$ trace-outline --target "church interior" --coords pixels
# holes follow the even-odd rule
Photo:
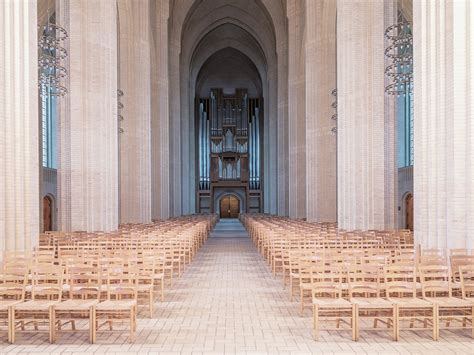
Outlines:
[[[474,1],[462,0],[0,0],[0,353],[320,354],[376,354],[474,353]]]

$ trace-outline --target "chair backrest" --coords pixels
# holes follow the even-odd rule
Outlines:
[[[368,263],[358,264],[354,263],[346,266],[347,268],[347,274],[349,297],[380,297],[380,277],[382,276],[381,267],[377,264],[372,264]]]
[[[452,255],[450,258],[451,264],[451,269],[453,280],[454,281],[460,281],[460,276],[459,271],[460,267],[474,264],[474,257],[473,255],[465,254],[462,255],[460,254],[456,255]]]
[[[459,266],[462,297],[465,298],[469,298],[474,299],[474,264],[470,264],[470,265]]]
[[[32,286],[31,297],[33,300],[43,298],[61,301],[63,285],[63,271],[62,266],[45,264],[39,264],[32,267]]]
[[[102,285],[102,273],[99,266],[93,266],[81,265],[79,266],[72,266],[67,268],[67,275],[70,287],[69,292],[70,299],[99,299]]]
[[[390,298],[393,297],[399,298],[400,297],[409,297],[416,298],[416,270],[414,265],[395,265],[391,264],[384,267],[384,273],[385,287],[386,297]]]
[[[311,285],[313,298],[317,298],[321,297],[328,298],[342,298],[343,289],[342,284],[342,271],[340,266],[334,265],[330,266],[326,265],[315,265],[311,267]]]
[[[4,299],[25,300],[25,288],[28,281],[29,269],[24,267],[14,268],[10,267],[2,272],[0,279],[0,299]]]
[[[423,297],[448,297],[452,296],[451,279],[449,269],[447,265],[426,265],[424,266],[419,266],[419,271]]]
[[[117,267],[109,268],[107,274],[107,298],[110,300],[137,299],[137,290],[138,276],[139,270],[135,267],[127,267]]]

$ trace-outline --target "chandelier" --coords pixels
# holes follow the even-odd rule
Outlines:
[[[388,45],[385,50],[385,55],[388,60],[388,64],[385,70],[385,74],[388,79],[388,84],[385,88],[385,92],[390,95],[405,95],[411,93],[413,88],[413,38],[410,24],[405,19],[400,19],[398,23],[392,25],[387,28],[384,35]]]
[[[68,74],[67,70],[62,64],[68,55],[67,51],[64,47],[64,43],[68,37],[67,31],[62,27],[55,23],[51,23],[49,14],[47,24],[43,26],[41,36],[38,42],[39,52],[38,64],[39,70],[39,79],[40,95],[65,96],[68,91],[64,83],[64,81]]]

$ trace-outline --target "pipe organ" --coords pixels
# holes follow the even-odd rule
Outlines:
[[[261,181],[262,161],[260,153],[262,149],[263,107],[261,98],[249,98],[246,89],[237,89],[233,95],[224,95],[223,89],[212,89],[209,97],[202,97],[196,98],[196,107],[197,143],[199,155],[198,172],[199,181],[198,186],[197,210],[201,213],[214,213],[219,211],[218,203],[221,197],[231,194],[240,198],[240,212],[261,212],[262,208],[262,196]]]

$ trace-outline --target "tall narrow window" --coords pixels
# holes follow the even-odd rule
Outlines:
[[[57,168],[56,159],[56,97],[51,94],[51,90],[47,87],[42,87],[43,92],[41,97],[42,132],[42,159],[44,167],[53,168]]]

